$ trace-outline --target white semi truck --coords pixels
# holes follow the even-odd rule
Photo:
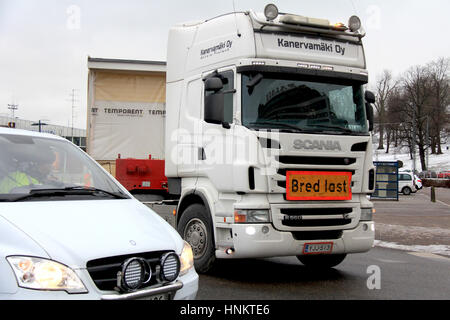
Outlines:
[[[372,156],[373,94],[364,90],[368,77],[362,40],[364,35],[359,18],[352,16],[347,27],[342,24],[331,25],[327,20],[280,13],[275,5],[267,5],[263,14],[248,12],[235,12],[204,21],[179,24],[169,31],[167,62],[165,147],[165,173],[168,179],[169,192],[179,196],[176,214],[177,229],[193,248],[196,268],[198,272],[207,272],[217,258],[248,258],[282,256],[295,256],[307,266],[330,267],[337,265],[349,254],[369,251],[374,241],[373,205],[366,196],[374,191],[374,171]]]

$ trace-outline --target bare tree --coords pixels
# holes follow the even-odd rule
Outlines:
[[[405,133],[410,131],[410,126],[405,127],[404,118],[404,106],[406,105],[406,101],[404,93],[401,86],[396,86],[392,91],[387,101],[386,107],[386,119],[388,119],[385,128],[387,132],[386,153],[389,153],[390,145],[393,139],[394,147],[398,147],[399,143],[402,143],[406,141]]]
[[[422,171],[426,171],[427,167],[425,159],[426,145],[425,137],[427,116],[430,111],[430,107],[429,107],[432,95],[432,83],[430,75],[427,68],[422,66],[417,66],[409,69],[404,75],[402,79],[402,84],[404,91],[406,100],[405,111],[406,121],[410,122],[413,130],[412,135],[413,141],[418,147]],[[415,148],[413,148],[413,153],[415,153]]]
[[[448,118],[447,107],[450,103],[450,92],[449,75],[448,77],[450,60],[449,58],[440,58],[432,62],[427,65],[430,78],[432,94],[431,98],[430,111],[429,115],[431,119],[432,131],[431,139],[432,153],[442,154],[441,139],[441,133],[448,122]]]
[[[397,82],[393,80],[391,72],[388,70],[384,70],[382,74],[378,79],[376,85],[376,99],[375,106],[377,113],[379,124],[379,142],[378,149],[384,149],[383,143],[385,131],[386,125],[385,127],[386,119],[386,112],[388,100],[393,91],[397,85]]]

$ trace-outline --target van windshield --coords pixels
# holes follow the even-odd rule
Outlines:
[[[242,73],[242,122],[244,126],[253,129],[277,129],[311,133],[367,135],[368,131],[363,94],[363,83],[352,80],[324,78],[314,79],[281,73],[273,73],[264,72],[260,73]]]
[[[119,186],[81,150],[67,141],[26,135],[0,134],[0,201],[16,201],[20,199],[37,201],[42,200],[63,200],[74,199],[79,200],[96,198],[100,197],[112,199],[121,198],[129,198],[121,190]]]

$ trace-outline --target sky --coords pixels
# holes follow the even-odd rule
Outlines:
[[[318,0],[312,1],[290,0],[224,0],[220,1],[206,0],[61,0],[0,0],[0,115],[12,116],[7,104],[18,104],[15,117],[36,121],[40,119],[56,125],[72,126],[72,120],[76,128],[86,128],[87,109],[87,57],[165,61],[168,31],[171,26],[182,22],[203,20],[234,11],[252,10],[262,12],[266,4],[271,2],[277,5],[279,11],[326,19],[332,22],[347,22],[349,17],[355,14],[360,17],[367,34],[363,40],[369,73],[369,87],[374,86],[377,78],[385,69],[393,71],[394,76],[398,76],[413,66],[426,64],[440,57],[450,57],[450,20],[448,16],[450,9],[450,0]],[[72,105],[71,96],[73,88],[75,93],[75,106],[72,119]]]

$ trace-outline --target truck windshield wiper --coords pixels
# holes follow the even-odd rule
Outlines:
[[[265,125],[272,125],[279,126],[291,129],[296,131],[297,132],[303,132],[308,131],[310,130],[305,130],[301,128],[291,124],[289,124],[278,122],[264,121],[260,121],[258,122],[253,122],[249,123],[250,126]]]
[[[10,200],[12,202],[16,202],[24,200],[31,198],[43,197],[54,196],[79,195],[107,196],[111,196],[116,199],[129,199],[126,195],[120,192],[112,192],[96,188],[88,187],[75,186],[73,187],[68,187],[60,189],[32,189],[29,193]]]
[[[335,129],[340,131],[344,133],[353,133],[353,131],[347,128],[339,126],[332,125],[314,124],[313,126],[320,128],[329,129]]]
[[[253,77],[246,86],[247,86],[248,90],[248,94],[250,95],[252,94],[255,87],[256,86],[260,83],[263,78],[263,75],[260,73],[259,73]]]

